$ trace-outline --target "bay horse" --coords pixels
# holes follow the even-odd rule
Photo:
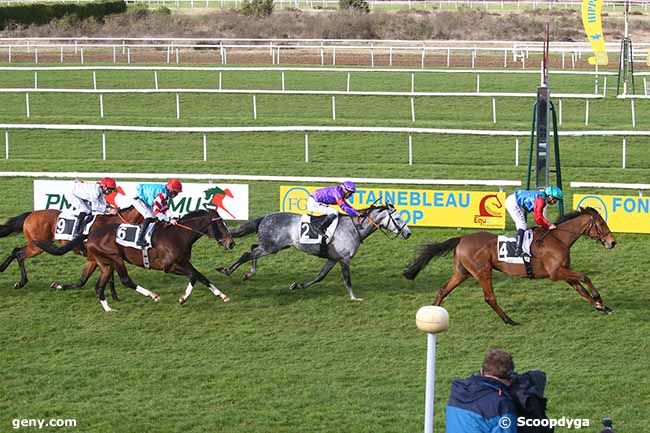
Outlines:
[[[204,235],[214,239],[226,249],[234,248],[234,240],[223,220],[214,209],[193,211],[179,219],[176,225],[159,225],[152,235],[152,246],[148,251],[150,264],[150,268],[188,277],[190,281],[183,296],[179,300],[179,304],[184,304],[192,293],[193,287],[197,280],[208,287],[215,296],[219,296],[226,303],[231,299],[223,293],[192,265],[190,261],[193,244]],[[156,301],[161,300],[158,295],[133,282],[127,271],[125,262],[144,268],[142,250],[119,245],[116,240],[119,224],[110,224],[89,233],[85,245],[89,255],[93,257],[100,269],[100,276],[96,285],[96,293],[105,312],[112,311],[104,295],[104,289],[113,271],[117,272],[123,285],[135,290],[139,293]],[[62,247],[57,247],[51,242],[33,241],[41,248],[50,254],[61,255],[81,245],[85,236],[81,236]]]
[[[241,264],[251,261],[251,271],[245,274],[245,279],[251,278],[256,271],[257,260],[261,257],[276,253],[291,246],[303,252],[328,259],[315,279],[304,283],[292,282],[290,290],[305,289],[323,280],[337,262],[340,266],[344,282],[351,300],[362,301],[353,294],[350,272],[350,261],[356,253],[363,240],[378,230],[387,230],[407,240],[411,234],[409,227],[401,218],[399,212],[390,204],[380,206],[373,206],[359,211],[359,218],[340,214],[338,224],[326,249],[326,255],[322,254],[320,244],[304,244],[300,242],[299,228],[302,215],[293,213],[281,212],[269,214],[244,224],[232,231],[234,237],[240,237],[257,232],[259,243],[253,245],[250,252],[246,252],[228,268],[218,267],[216,270],[230,276]]]
[[[595,209],[588,207],[561,216],[556,223],[557,228],[550,231],[539,228],[535,228],[531,249],[532,256],[531,263],[534,278],[549,278],[554,281],[565,281],[571,286],[597,310],[606,313],[614,311],[603,303],[601,296],[590,280],[584,273],[573,271],[570,267],[570,248],[583,234],[599,242],[608,249],[614,248],[616,241],[605,221]],[[409,279],[413,280],[432,258],[442,256],[454,250],[454,273],[439,291],[433,304],[438,306],[459,285],[471,276],[478,280],[482,288],[485,300],[506,324],[517,325],[501,308],[497,303],[492,284],[492,268],[511,276],[528,277],[524,264],[514,264],[497,261],[497,236],[487,232],[478,232],[466,236],[451,238],[443,242],[428,244],[423,247],[421,253],[402,275]],[[583,285],[588,286],[588,292]]]
[[[4,272],[11,263],[16,259],[21,273],[21,280],[14,284],[15,289],[23,288],[28,281],[24,260],[40,255],[44,251],[32,241],[36,240],[49,242],[54,240],[57,226],[57,221],[61,211],[54,209],[46,209],[27,212],[19,215],[8,220],[4,225],[0,225],[0,237],[5,237],[22,231],[26,242],[25,246],[15,248],[12,252],[0,265],[0,272]],[[142,222],[142,217],[134,207],[130,207],[118,210],[116,215],[98,215],[91,228],[91,232],[108,224],[113,224],[121,222],[138,223]],[[77,284],[61,284],[53,281],[51,288],[61,289],[76,288],[82,288],[98,266],[90,255],[88,259]],[[118,298],[111,285],[111,291],[115,299]],[[75,252],[81,255],[81,250],[77,248]],[[60,241],[64,244],[69,241]]]

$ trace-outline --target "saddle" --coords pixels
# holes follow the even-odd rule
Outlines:
[[[326,230],[326,241],[315,227],[319,226],[326,217],[328,215],[314,216],[305,213],[301,218],[298,229],[299,231],[299,242],[302,244],[322,244],[320,243],[328,244],[330,243],[338,223],[338,218],[333,221]]]
[[[72,241],[78,222],[77,216],[71,213],[63,213],[63,212],[58,215],[55,231],[54,239],[59,240]],[[84,228],[82,234],[87,235],[96,219],[96,215]]]
[[[145,235],[146,247],[141,247],[136,243],[141,229],[141,225],[121,224],[118,228],[116,234],[116,243],[125,247],[141,250],[143,255],[143,264],[145,268],[149,269],[149,262],[148,251],[152,246],[152,236],[157,226],[157,222],[152,222],[148,227]]]

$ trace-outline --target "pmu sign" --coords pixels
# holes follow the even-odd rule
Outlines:
[[[358,209],[364,208],[374,204],[392,203],[400,212],[401,218],[411,226],[488,228],[501,229],[505,228],[505,192],[449,191],[419,190],[386,188],[363,188],[357,187],[357,191],[349,200],[350,204]],[[311,193],[315,191],[318,187],[296,186],[280,186],[280,210],[288,212],[307,213],[306,204]]]
[[[616,232],[641,233],[650,233],[650,197],[632,196],[596,195],[592,194],[588,195],[574,194],[573,199],[574,208],[583,207],[591,207],[596,209],[606,221],[611,231]]]
[[[175,215],[181,216],[193,211],[212,208],[217,210],[224,219],[233,220],[248,220],[248,185],[236,184],[221,184],[183,183],[183,192],[170,201],[170,208]],[[71,210],[70,195],[74,181],[34,180],[34,210],[48,209]],[[118,194],[111,198],[118,207],[122,208],[130,206],[132,200],[136,195],[138,182],[118,182]]]

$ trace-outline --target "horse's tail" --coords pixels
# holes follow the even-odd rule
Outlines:
[[[3,225],[0,225],[0,237],[5,237],[11,234],[20,232],[23,230],[23,226],[25,219],[32,213],[29,211],[24,213],[10,219]]]
[[[252,233],[256,233],[260,224],[264,217],[260,217],[256,219],[248,222],[242,225],[231,231],[231,235],[236,238],[241,237],[248,235]]]
[[[432,258],[445,255],[457,247],[461,239],[460,237],[455,237],[440,243],[427,244],[423,246],[420,255],[415,260],[403,273],[404,277],[411,280],[415,279],[419,272],[430,262]]]
[[[39,247],[50,254],[59,256],[63,255],[72,250],[81,246],[86,239],[88,235],[80,235],[68,243],[58,248],[53,242],[49,241],[33,240],[32,242]]]

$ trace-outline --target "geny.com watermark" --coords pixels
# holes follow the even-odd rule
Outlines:
[[[76,419],[12,419],[12,425],[13,429],[19,429],[25,427],[36,427],[41,430],[44,427],[76,427],[77,423]]]
[[[570,429],[579,429],[583,427],[590,427],[589,419],[569,418],[563,416],[562,418],[538,419],[534,419],[522,417],[517,417],[516,422],[518,427],[522,427],[526,426],[531,427],[539,427],[539,426],[552,428],[557,427],[562,427]],[[504,429],[508,429],[512,423],[511,419],[507,417],[501,417],[499,420],[499,426]]]

